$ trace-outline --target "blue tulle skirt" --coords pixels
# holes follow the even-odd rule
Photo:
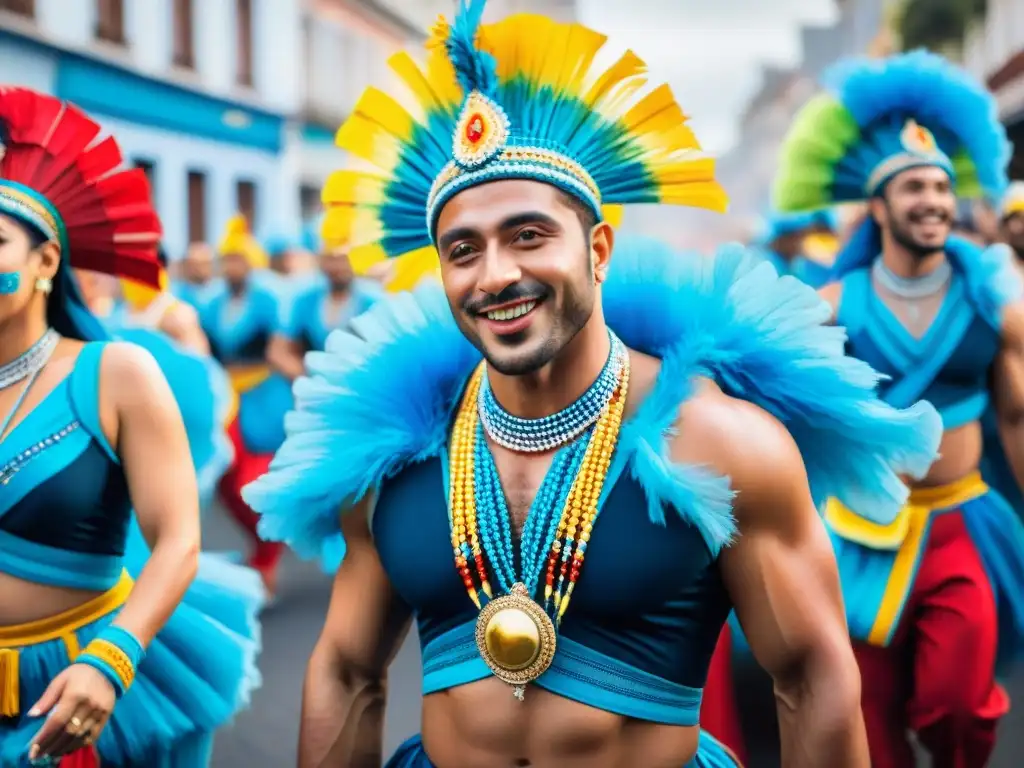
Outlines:
[[[731,752],[709,734],[701,731],[699,741],[698,754],[691,761],[681,768],[739,768],[740,764]],[[385,768],[434,768],[433,764],[427,756],[423,747],[420,735],[417,734],[403,744],[386,764]],[[636,763],[639,767],[643,765],[643,755],[636,755]]]
[[[255,572],[210,554],[201,556],[199,573],[177,609],[147,650],[131,688],[117,704],[109,722],[96,743],[103,768],[202,768],[209,764],[213,733],[248,705],[252,692],[261,683],[256,661],[260,646],[257,616],[263,601],[263,585]],[[27,768],[27,751],[43,720],[25,715],[56,675],[71,663],[69,647],[83,648],[117,615],[122,601],[108,593],[92,603],[107,600],[107,609],[99,616],[81,624],[81,615],[96,610],[77,610],[78,621],[69,622],[75,628],[59,637],[19,648],[18,669],[20,716],[0,720],[0,768]],[[148,556],[148,548],[134,525],[125,566],[130,575],[136,575]]]
[[[216,361],[209,357],[196,354],[180,345],[159,331],[143,328],[113,326],[112,330],[118,338],[141,346],[151,353],[167,379],[180,411],[187,433],[198,482],[201,504],[204,508],[210,503],[218,482],[233,460],[233,449],[226,430],[236,408],[236,401],[227,373]]]

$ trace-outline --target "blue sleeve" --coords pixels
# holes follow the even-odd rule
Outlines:
[[[275,321],[274,332],[294,341],[301,337],[303,329],[303,308],[308,306],[307,291],[296,294],[280,295],[277,301],[277,309]]]

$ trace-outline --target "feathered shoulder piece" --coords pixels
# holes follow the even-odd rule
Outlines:
[[[481,25],[485,0],[461,0],[454,22],[439,21],[431,33],[424,69],[406,52],[393,56],[389,63],[408,91],[399,100],[373,87],[367,90],[337,134],[337,145],[370,165],[371,170],[343,170],[332,175],[325,186],[324,240],[366,247],[352,263],[358,272],[385,258],[402,256],[417,263],[419,274],[437,266],[433,232],[440,210],[452,196],[474,185],[502,179],[530,179],[549,183],[580,199],[600,218],[606,205],[641,203],[669,203],[724,210],[727,198],[714,177],[714,161],[703,153],[668,85],[648,88],[645,62],[629,51],[605,71],[595,70],[594,60],[607,38],[579,24],[563,24],[539,15],[519,14],[494,24]]]
[[[921,475],[934,458],[942,428],[937,413],[924,403],[904,411],[895,410],[874,396],[878,376],[865,364],[843,355],[843,329],[825,325],[830,310],[814,291],[791,278],[778,278],[772,267],[737,246],[725,249],[715,258],[682,256],[651,240],[622,241],[602,292],[607,321],[628,346],[662,357],[663,367],[656,387],[622,430],[618,449],[627,453],[630,470],[646,491],[651,519],[661,520],[666,506],[699,528],[713,553],[728,543],[734,531],[729,481],[696,467],[672,465],[665,442],[695,377],[710,376],[728,393],[764,408],[785,423],[803,453],[815,499],[835,496],[854,508],[872,510],[881,521],[893,517],[907,496],[898,474]],[[336,568],[345,552],[338,514],[404,467],[441,453],[460,391],[480,357],[457,328],[440,286],[424,285],[412,292],[391,296],[329,338],[326,352],[307,356],[308,376],[295,385],[296,409],[287,419],[287,439],[266,474],[243,490],[244,499],[261,515],[260,532],[265,538],[287,542],[301,557],[322,557],[327,568]]]
[[[156,253],[162,230],[151,201],[149,184],[142,169],[124,169],[121,152],[113,137],[100,138],[101,127],[73,105],[24,88],[0,87],[0,211],[25,221],[62,246],[62,254],[74,268],[102,272],[158,287],[161,267]]]
[[[783,144],[774,190],[774,203],[781,211],[805,211],[844,202],[863,200],[875,195],[893,175],[914,166],[931,165],[942,167],[955,177],[958,197],[971,198],[986,195],[998,201],[1007,184],[1005,171],[1011,150],[992,94],[966,72],[940,56],[924,51],[916,51],[884,59],[858,59],[837,63],[823,78],[824,92],[811,100],[797,115]]]

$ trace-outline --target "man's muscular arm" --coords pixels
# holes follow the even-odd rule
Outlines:
[[[866,768],[869,764],[865,729],[860,708],[860,677],[848,635],[834,555],[824,527],[811,498],[801,456],[791,436],[779,422],[758,407],[730,398],[710,387],[684,408],[682,435],[690,449],[679,449],[681,460],[706,464],[729,477],[737,494],[734,509],[739,531],[736,542],[719,557],[722,575],[756,659],[774,679],[782,747],[782,765],[786,768]]]
[[[1016,304],[1007,309],[1004,316],[1002,348],[996,361],[992,378],[999,433],[1009,465],[1019,486],[1024,489],[1024,305]]]
[[[394,591],[378,557],[368,528],[367,501],[343,515],[342,529],[346,539],[347,551],[343,564],[336,575],[325,625],[309,661],[304,687],[299,752],[299,768],[377,768],[381,765],[387,670],[408,630],[411,613]]]

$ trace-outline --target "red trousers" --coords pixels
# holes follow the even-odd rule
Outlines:
[[[916,764],[907,733],[912,730],[931,757],[934,768],[984,768],[993,752],[998,721],[1009,710],[1008,694],[993,680],[998,631],[995,599],[983,565],[959,511],[935,515],[916,578],[892,643],[885,648],[854,642],[862,678],[862,706],[867,728],[873,768],[912,768]],[[701,726],[742,757],[744,748],[730,671],[731,639],[726,625],[712,661],[701,714]]]
[[[59,768],[99,768],[100,764],[95,748],[91,747],[79,750],[65,757],[59,761]]]
[[[219,494],[222,502],[232,516],[248,534],[252,542],[253,550],[249,565],[263,573],[269,573],[275,570],[284,550],[283,544],[276,542],[266,542],[260,539],[257,533],[257,524],[259,517],[242,499],[241,488],[267,472],[272,458],[272,454],[254,454],[247,450],[243,442],[237,418],[228,428],[228,433],[234,447],[235,455],[234,463],[221,479],[219,486]]]

